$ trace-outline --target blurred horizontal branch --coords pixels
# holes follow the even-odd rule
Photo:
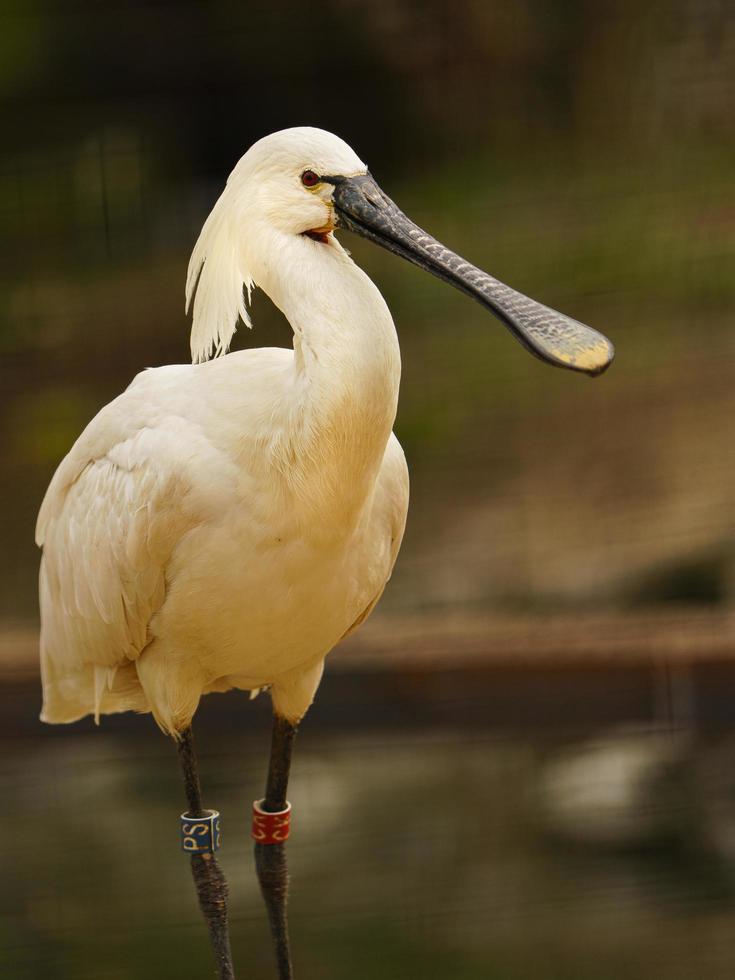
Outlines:
[[[344,642],[329,658],[329,670],[345,673],[394,672],[460,672],[479,667],[560,668],[610,668],[634,666],[679,666],[732,660],[735,634],[735,611],[712,611],[684,608],[616,614],[594,614],[529,616],[446,614],[431,614],[406,617],[375,615],[368,625]],[[0,677],[5,683],[38,675],[38,637],[36,631],[22,626],[0,628]]]

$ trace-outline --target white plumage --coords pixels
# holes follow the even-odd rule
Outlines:
[[[321,131],[303,127],[263,138],[241,159],[203,228],[188,271],[187,302],[193,296],[192,354],[195,362],[226,351],[239,316],[248,324],[243,289],[258,285],[286,315],[294,331],[294,349],[254,349],[200,363],[148,369],[92,420],[58,468],[41,507],[36,538],[44,550],[40,572],[43,720],[68,723],[85,715],[128,710],[151,711],[162,729],[174,734],[188,727],[203,692],[271,687],[275,710],[291,721],[299,720],[312,701],[328,651],[370,612],[389,578],[402,538],[408,502],[408,476],[402,450],[391,432],[398,398],[400,356],[392,318],[377,288],[346,254],[332,233],[333,209],[328,186],[308,192],[298,179],[305,168],[353,176],[367,170],[344,141]]]

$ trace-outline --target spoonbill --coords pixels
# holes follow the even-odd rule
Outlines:
[[[602,334],[515,291],[456,255],[410,221],[380,189],[363,162],[343,140],[322,130],[306,127],[277,132],[256,142],[238,162],[196,241],[188,270],[185,308],[192,306],[191,363],[146,370],[93,418],[56,471],[40,509],[36,540],[43,549],[40,573],[42,720],[55,724],[125,710],[151,712],[160,728],[177,741],[189,809],[182,817],[182,833],[222,980],[234,977],[227,927],[226,884],[215,858],[219,816],[203,807],[190,726],[202,693],[232,689],[269,690],[275,717],[265,796],[254,804],[253,827],[258,878],[267,908],[281,980],[292,977],[286,918],[287,871],[284,848],[290,812],[286,794],[294,735],[318,688],[326,654],[370,615],[390,576],[402,540],[408,504],[408,473],[402,450],[392,431],[398,401],[400,354],[394,323],[379,290],[349,256],[333,233],[338,226],[357,233],[459,288],[493,312],[529,351],[551,364],[595,375],[610,365],[614,348]],[[257,285],[286,316],[293,330],[293,349],[253,349],[226,354],[239,319],[249,326],[248,300]]]

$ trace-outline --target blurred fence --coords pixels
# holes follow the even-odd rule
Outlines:
[[[412,508],[404,549],[382,609],[395,612],[445,606],[529,611],[595,605],[621,608],[668,601],[719,604],[733,598],[735,454],[732,448],[735,219],[732,196],[735,18],[729,5],[714,2],[559,4],[544,0],[506,4],[331,1],[315,17],[293,2],[243,8],[230,4],[9,4],[2,16],[0,93],[6,132],[12,132],[1,167],[0,352],[4,364],[0,421],[3,555],[0,617],[34,618],[37,557],[31,538],[36,509],[52,470],[88,419],[143,367],[188,358],[182,282],[189,248],[231,165],[254,137],[283,125],[311,121],[352,139],[389,191],[424,225],[493,274],[611,334],[619,356],[609,374],[594,382],[553,372],[526,357],[485,313],[433,280],[359,243],[347,243],[385,292],[398,324],[404,359],[404,380],[397,427],[413,472]],[[237,344],[290,344],[288,325],[258,296],[253,334],[238,333]]]
[[[734,172],[735,9],[721,0],[455,2],[400,0],[250,3],[6,1],[0,13],[0,252],[0,706],[2,794],[13,837],[3,856],[0,973],[13,978],[152,978],[209,966],[186,872],[163,827],[177,811],[174,756],[147,718],[112,717],[89,739],[90,722],[53,732],[38,725],[35,514],[52,471],[88,420],[142,368],[189,358],[182,292],[188,252],[231,167],[254,138],[289,125],[322,125],[351,141],[390,194],[422,225],[492,274],[610,334],[619,350],[615,365],[597,381],[553,371],[528,357],[479,306],[363,242],[344,241],[386,295],[400,334],[404,371],[397,427],[412,471],[412,504],[403,552],[377,614],[330,665],[297,754],[294,790],[303,822],[294,838],[292,915],[296,961],[309,977],[595,978],[732,977],[733,833],[732,739],[735,572],[735,239]],[[262,779],[268,705],[236,694],[202,703],[203,775],[227,817],[225,863],[232,880],[236,959],[267,975],[269,949],[237,822]],[[239,331],[235,345],[290,345],[289,327],[261,295],[254,296],[254,332]]]

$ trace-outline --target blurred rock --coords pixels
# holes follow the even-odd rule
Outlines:
[[[692,815],[691,793],[692,779],[689,736],[683,733],[669,733],[623,729],[565,749],[545,763],[539,783],[539,811],[546,830],[576,843],[616,848],[650,847],[686,840]]]

